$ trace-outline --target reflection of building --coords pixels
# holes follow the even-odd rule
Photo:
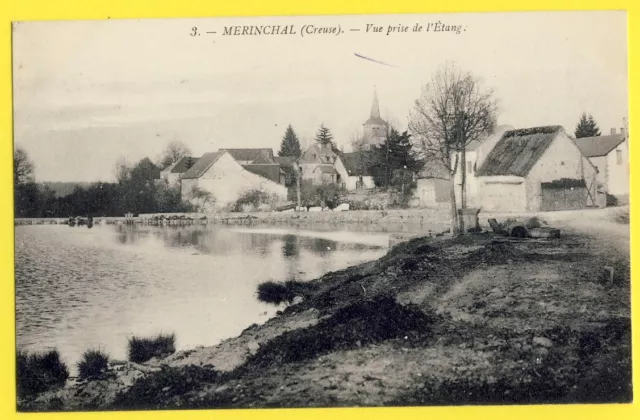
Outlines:
[[[387,124],[380,116],[379,106],[378,102],[377,93],[374,88],[374,95],[369,118],[363,125],[363,146],[365,150],[367,150],[374,146],[384,142],[386,135]]]
[[[576,139],[576,143],[581,150],[598,169],[599,173],[598,183],[601,191],[615,197],[619,203],[628,203],[629,195],[629,137],[626,125],[620,129],[620,133],[616,133],[616,129],[611,129],[610,135],[581,138]]]

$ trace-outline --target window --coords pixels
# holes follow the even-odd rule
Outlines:
[[[617,163],[618,165],[622,164],[622,151],[620,150],[616,150],[616,157]]]
[[[473,173],[473,163],[470,161],[468,161],[467,164],[467,172],[469,173]]]

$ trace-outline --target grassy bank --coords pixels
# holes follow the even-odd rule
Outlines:
[[[239,336],[214,347],[194,349],[144,363],[113,365],[114,377],[66,386],[21,403],[21,410],[47,410],[53,400],[63,410],[94,409],[122,410],[149,408],[165,409],[190,408],[295,407],[602,402],[626,402],[631,400],[630,303],[629,253],[622,240],[566,228],[560,240],[511,240],[489,234],[468,235],[454,239],[415,239],[397,246],[379,260],[325,275],[297,294],[304,297],[261,326],[250,326]],[[291,288],[272,287],[270,298],[293,302]],[[613,267],[613,277],[604,267]]]

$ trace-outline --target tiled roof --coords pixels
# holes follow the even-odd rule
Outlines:
[[[280,166],[276,164],[258,164],[256,165],[243,165],[243,168],[250,172],[268,179],[276,183],[280,183],[280,176],[284,173]]]
[[[263,154],[271,159],[273,158],[273,150],[269,148],[234,148],[230,149],[228,148],[226,149],[220,149],[220,151],[225,150],[237,161],[247,161],[252,162],[257,159]]]
[[[574,140],[585,156],[590,157],[594,157],[605,156],[625,140],[625,136],[622,134],[612,134],[612,135],[578,138]]]
[[[227,151],[221,151],[206,153],[199,159],[196,162],[182,177],[184,179],[192,179],[199,178]]]

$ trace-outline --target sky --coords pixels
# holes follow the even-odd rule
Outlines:
[[[321,123],[330,128],[338,145],[347,149],[369,115],[374,89],[378,94],[381,116],[404,130],[415,101],[435,71],[449,61],[476,76],[482,89],[492,89],[499,104],[498,123],[520,128],[559,124],[572,134],[582,112],[592,113],[604,135],[613,127],[619,129],[628,113],[627,24],[625,12],[580,12],[477,13],[473,14],[292,17],[17,22],[13,28],[14,144],[26,150],[35,166],[36,181],[113,181],[117,159],[124,158],[133,163],[147,156],[155,161],[169,142],[177,139],[189,146],[195,157],[220,148],[271,147],[276,153],[287,126],[291,123],[304,146],[310,143]],[[294,25],[296,35],[224,35],[224,28],[234,25]],[[439,23],[463,28],[459,32],[412,32],[413,26]],[[304,24],[319,28],[339,26],[343,34],[302,34]],[[408,32],[386,34],[389,26],[408,25]],[[367,25],[384,27],[382,32],[366,32]],[[200,35],[190,36],[194,26]],[[363,59],[356,54],[384,63]]]

